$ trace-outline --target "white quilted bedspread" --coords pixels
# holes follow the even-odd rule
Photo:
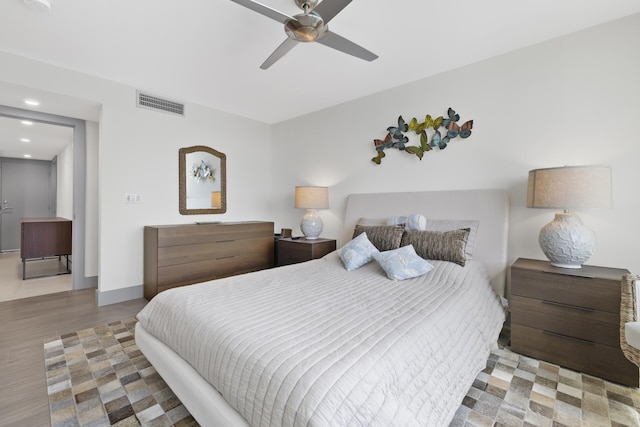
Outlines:
[[[253,426],[447,426],[478,372],[484,368],[491,346],[495,343],[504,320],[504,311],[499,297],[493,292],[481,264],[470,260],[464,268],[449,262],[431,261],[435,268],[424,276],[400,282],[390,281],[376,262],[372,262],[357,270],[347,272],[335,252],[322,259],[166,291],[156,296],[137,316],[143,327],[178,353],[218,390],[227,402]]]

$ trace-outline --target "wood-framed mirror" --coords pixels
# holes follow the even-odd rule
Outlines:
[[[226,155],[216,150],[206,146],[192,146],[179,149],[179,212],[184,215],[207,214],[221,214],[226,212]]]

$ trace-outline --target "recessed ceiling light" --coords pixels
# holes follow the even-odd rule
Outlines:
[[[24,157],[26,158],[30,158],[33,156],[29,154],[24,154],[23,158]]]
[[[24,103],[31,106],[38,106],[40,105],[40,101],[32,99],[26,99],[25,98]]]
[[[28,143],[26,142],[31,142],[31,140],[27,138],[21,138],[20,141],[23,142]]]
[[[26,120],[22,120],[21,123],[25,125],[33,125],[33,122]]]

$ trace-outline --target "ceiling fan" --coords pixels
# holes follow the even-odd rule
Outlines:
[[[266,70],[281,58],[300,42],[317,42],[329,47],[356,57],[369,61],[375,60],[378,56],[328,29],[327,24],[332,19],[353,0],[323,0],[319,4],[318,0],[294,0],[297,6],[303,10],[302,14],[290,16],[253,0],[232,0],[232,1],[284,24],[285,30],[288,37],[267,59],[259,68]]]

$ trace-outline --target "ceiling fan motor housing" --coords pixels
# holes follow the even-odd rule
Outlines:
[[[316,12],[312,12],[293,16],[294,19],[288,20],[285,24],[285,31],[288,37],[299,42],[312,42],[317,40],[325,34],[328,28],[324,24],[323,20]]]

